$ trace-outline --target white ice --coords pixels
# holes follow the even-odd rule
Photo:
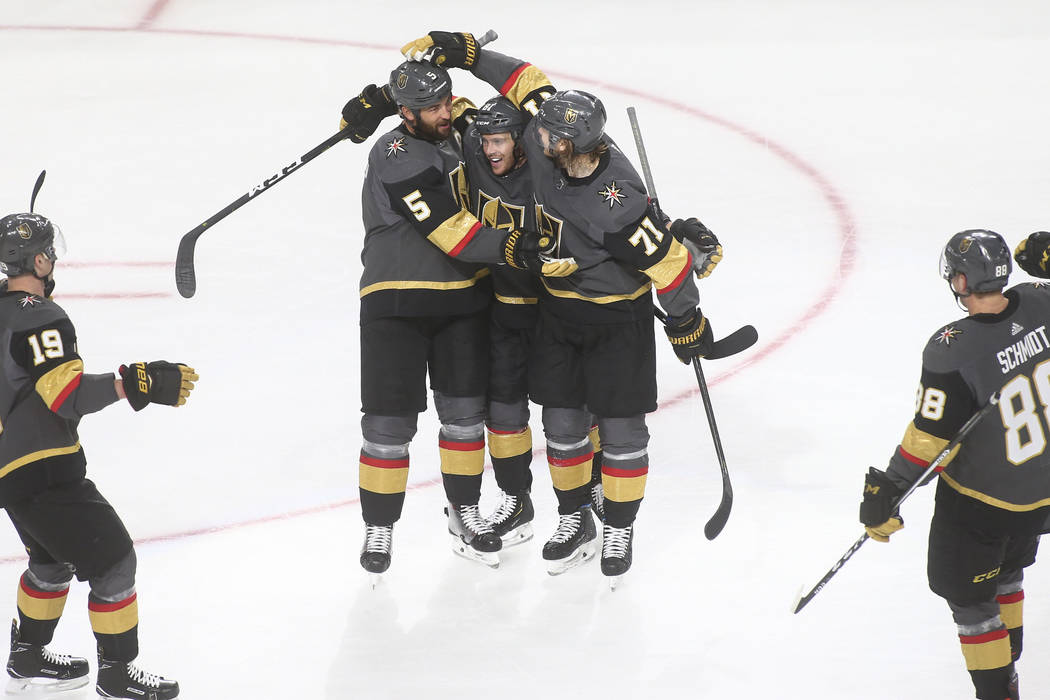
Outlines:
[[[960,315],[936,269],[939,248],[958,229],[988,226],[1015,242],[1049,222],[1050,4],[1026,1],[748,2],[458,3],[243,0],[3,0],[0,5],[0,212],[23,211],[38,170],[49,170],[37,208],[60,224],[70,242],[56,297],[74,319],[88,371],[109,372],[123,362],[164,358],[195,365],[202,379],[185,409],[113,407],[81,424],[91,475],[120,512],[138,542],[142,667],[180,680],[186,698],[678,698],[928,699],[973,697],[947,606],[926,585],[924,548],[933,490],[920,491],[904,508],[907,526],[889,545],[867,544],[799,616],[789,610],[797,589],[812,586],[861,533],[856,514],[865,469],[884,465],[910,419],[922,345],[935,327]],[[554,579],[545,574],[538,549],[554,525],[553,498],[542,456],[536,458],[537,537],[491,571],[453,556],[447,547],[432,411],[421,420],[404,517],[395,530],[395,564],[375,591],[357,562],[363,529],[357,500],[359,193],[367,147],[343,143],[216,226],[198,245],[199,294],[189,301],[175,294],[171,264],[181,235],[335,131],[342,103],[367,83],[385,81],[403,43],[434,28],[482,32],[491,27],[502,35],[492,48],[531,60],[559,85],[596,91],[610,110],[609,132],[634,157],[624,107],[637,107],[661,201],[674,216],[697,215],[722,237],[727,258],[701,289],[716,335],[752,322],[762,340],[744,356],[705,364],[737,500],[727,528],[711,543],[701,533],[720,498],[718,468],[692,372],[660,345],[661,409],[651,416],[651,474],[638,523],[634,569],[610,593],[595,563]],[[1050,698],[1050,572],[1041,561],[1027,575],[1026,652],[1019,666],[1025,698]],[[75,586],[53,648],[92,657],[83,583]],[[0,532],[0,580],[9,581],[9,614],[24,556],[12,529]],[[466,74],[456,73],[457,92],[484,101],[493,91]],[[488,473],[483,502],[491,506],[496,488]]]

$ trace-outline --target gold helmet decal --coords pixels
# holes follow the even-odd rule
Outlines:
[[[961,240],[959,244],[959,252],[965,254],[970,248],[974,239],[967,237]]]
[[[565,112],[564,119],[565,123],[572,124],[576,122],[578,115],[577,111],[571,108],[567,108]]]
[[[22,223],[17,226],[16,230],[19,235],[22,239],[27,240],[31,239],[32,235],[32,230],[27,223]]]
[[[397,86],[399,89],[403,89],[407,86],[408,78],[407,73],[400,73],[397,78]]]

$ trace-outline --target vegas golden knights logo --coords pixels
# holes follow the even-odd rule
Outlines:
[[[561,236],[563,221],[545,212],[542,205],[536,204],[537,226],[540,234],[552,237],[557,243],[558,249],[560,252]]]
[[[397,78],[397,85],[399,89],[404,89],[407,85],[408,77],[406,73],[400,73]]]
[[[26,224],[22,222],[16,229],[20,237],[25,240],[29,240],[32,236],[32,229]]]
[[[568,124],[572,124],[576,122],[578,115],[577,111],[571,108],[567,108],[564,117],[564,121]]]
[[[469,210],[469,184],[462,160],[457,167],[448,174],[453,196],[455,197],[461,208]]]
[[[959,252],[965,254],[970,248],[974,239],[969,238],[965,238],[960,241],[959,248]]]
[[[479,189],[478,194],[478,205],[475,213],[477,217],[485,226],[503,230],[519,230],[525,227],[525,207],[505,203],[498,197],[491,197]]]

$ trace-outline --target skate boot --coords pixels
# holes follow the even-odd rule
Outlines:
[[[633,539],[633,525],[623,528],[612,527],[607,524],[603,526],[603,541],[601,565],[602,573],[609,578],[610,589],[615,590],[621,578],[629,569],[632,563]]]
[[[11,630],[11,645],[7,671],[10,677],[6,691],[8,695],[31,694],[38,696],[65,691],[81,687],[88,683],[88,663],[86,659],[64,655],[54,654],[43,646],[20,641],[17,622],[13,620]]]
[[[559,522],[556,531],[543,547],[542,556],[547,562],[548,573],[553,576],[558,575],[593,558],[596,550],[596,531],[590,506],[583,506],[570,514],[559,514]]]
[[[488,521],[481,516],[477,504],[454,506],[450,504],[445,510],[448,520],[448,530],[450,535],[452,550],[457,554],[469,560],[478,562],[497,569],[500,563],[498,553],[502,548],[501,538],[496,534]]]
[[[177,682],[143,671],[130,662],[111,661],[104,658],[100,647],[98,653],[98,671],[96,685],[96,691],[100,697],[136,700],[173,700],[179,697],[179,686]]]
[[[501,538],[503,547],[510,547],[530,540],[533,536],[533,528],[531,522],[534,517],[534,511],[530,496],[527,490],[515,495],[501,491],[501,500],[493,514],[487,518],[490,523],[495,534]]]
[[[361,549],[360,564],[369,574],[372,587],[374,588],[378,582],[381,574],[389,568],[391,560],[392,542],[392,525],[371,525],[366,523],[365,539]]]
[[[601,480],[592,483],[589,488],[589,500],[594,513],[600,521],[604,522],[604,492]]]

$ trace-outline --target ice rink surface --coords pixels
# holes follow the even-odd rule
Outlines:
[[[56,298],[74,318],[88,371],[105,372],[132,360],[169,359],[193,364],[202,378],[187,408],[113,408],[82,422],[90,474],[123,516],[138,544],[142,667],[180,680],[185,698],[782,698],[879,700],[973,697],[949,611],[926,587],[924,550],[933,490],[919,491],[903,509],[908,526],[890,545],[868,544],[799,616],[789,611],[798,587],[811,587],[861,533],[856,512],[865,468],[884,465],[910,420],[922,346],[936,327],[961,315],[935,269],[940,248],[956,230],[986,226],[1015,243],[1032,230],[1050,228],[1050,76],[1046,69],[1050,6],[1041,2],[704,2],[468,4],[253,0],[0,1],[0,69],[5,90],[0,118],[0,212],[23,211],[39,169],[49,170],[37,207],[63,228],[71,250],[60,266]],[[562,86],[593,90],[609,107],[609,133],[635,157],[624,107],[637,107],[661,201],[672,216],[698,216],[721,237],[727,257],[700,291],[717,336],[752,322],[762,338],[747,354],[705,365],[737,499],[727,528],[711,543],[701,533],[720,498],[718,468],[692,372],[659,346],[660,410],[651,416],[651,472],[637,527],[634,567],[618,590],[610,593],[595,563],[551,579],[542,566],[539,547],[554,528],[553,496],[542,455],[534,460],[537,539],[505,553],[496,572],[457,558],[447,549],[432,411],[420,423],[404,517],[395,530],[394,565],[374,591],[357,563],[363,530],[357,501],[360,188],[368,146],[343,143],[206,233],[197,250],[199,292],[189,301],[175,294],[171,264],[181,235],[337,130],[342,104],[368,82],[382,82],[400,59],[398,46],[433,29],[486,31],[501,33],[493,49],[530,60]],[[1024,698],[1050,698],[1050,567],[1039,561],[1027,576],[1026,653],[1019,666]],[[53,648],[93,658],[84,584],[75,586]],[[10,582],[9,614],[24,558],[12,530],[0,531],[0,579]],[[493,90],[458,71],[455,91],[483,102]],[[482,505],[491,506],[496,486],[487,474]]]

